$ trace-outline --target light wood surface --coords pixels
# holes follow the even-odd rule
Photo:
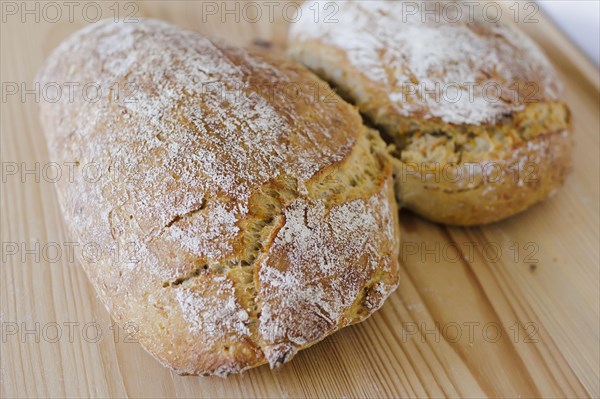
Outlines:
[[[598,69],[586,60],[556,28],[538,13],[538,23],[521,24],[547,52],[564,80],[573,114],[576,142],[573,171],[564,188],[553,198],[507,221],[480,228],[447,228],[426,222],[404,211],[401,215],[403,234],[402,274],[400,286],[380,311],[364,323],[347,328],[300,354],[291,362],[273,372],[265,366],[227,379],[176,376],[158,363],[123,331],[111,329],[111,319],[97,299],[81,268],[69,257],[68,242],[47,164],[48,158],[33,96],[7,95],[1,102],[1,148],[3,175],[1,202],[2,265],[1,270],[0,317],[2,336],[0,359],[0,392],[3,397],[292,397],[600,397],[599,266],[599,96]],[[25,22],[3,11],[1,31],[1,74],[3,97],[9,89],[5,82],[23,83],[31,90],[35,73],[51,50],[70,33],[84,26],[80,2],[71,23],[63,5],[63,16],[56,24],[29,16]],[[256,39],[269,40],[281,48],[287,27],[276,10],[274,24],[264,14],[258,23],[224,21],[219,17],[203,18],[201,2],[194,1],[173,2],[135,2],[136,10],[119,3],[120,17],[133,10],[139,16],[159,18],[245,46]],[[112,17],[113,1],[100,2],[105,17]],[[39,259],[24,250],[34,249],[37,242]],[[37,166],[39,175],[22,173]],[[55,259],[56,244],[62,251],[61,258]]]

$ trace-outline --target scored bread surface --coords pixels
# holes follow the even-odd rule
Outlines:
[[[71,234],[83,245],[91,243],[102,251],[93,259],[82,257],[81,262],[102,301],[118,324],[134,329],[137,340],[160,361],[181,374],[229,374],[262,364],[278,365],[290,359],[298,350],[313,344],[342,327],[363,320],[380,307],[398,283],[399,233],[391,163],[378,133],[365,127],[356,111],[338,97],[318,78],[296,63],[265,54],[232,48],[161,22],[144,20],[135,24],[100,22],[77,33],[55,50],[39,77],[41,83],[79,82],[72,102],[65,95],[57,102],[41,103],[41,117],[52,161],[75,164],[74,180],[58,182],[59,200]],[[83,91],[86,83],[94,83],[102,89],[99,99],[86,101]]]
[[[398,195],[401,204],[437,222],[466,225],[493,222],[521,211],[551,194],[561,185],[569,168],[572,143],[570,132],[570,113],[564,101],[561,84],[551,64],[533,41],[515,27],[485,18],[480,5],[470,12],[473,2],[347,1],[336,3],[335,21],[314,18],[311,12],[321,3],[309,1],[304,3],[300,21],[291,25],[289,39],[289,54],[335,86],[345,98],[350,99],[371,122],[380,128],[396,147],[394,152]]]

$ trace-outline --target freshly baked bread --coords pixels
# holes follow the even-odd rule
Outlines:
[[[291,359],[298,350],[314,344],[340,328],[365,319],[383,304],[398,282],[399,233],[391,163],[378,133],[364,126],[357,111],[334,94],[325,83],[299,64],[265,54],[229,47],[161,22],[145,20],[131,24],[97,23],[75,34],[54,51],[39,78],[42,84],[76,82],[72,95],[41,104],[41,117],[53,161],[76,164],[73,182],[63,179],[58,184],[59,198],[70,232],[96,255],[80,259],[101,300],[118,324],[137,331],[135,337],[154,357],[181,374],[227,375],[265,363],[275,366]]]
[[[562,184],[569,167],[572,142],[569,131],[570,113],[562,98],[560,83],[553,68],[540,49],[527,37],[513,26],[491,21],[495,16],[470,2],[343,1],[329,10],[328,17],[315,18],[315,10],[323,6],[310,1],[303,4],[302,19],[290,27],[289,54],[306,65],[337,88],[343,96],[353,101],[367,118],[384,132],[383,137],[394,143],[397,194],[401,204],[434,221],[451,224],[468,225],[497,221],[521,211],[552,194]]]

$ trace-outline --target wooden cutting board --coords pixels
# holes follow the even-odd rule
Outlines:
[[[567,88],[567,98],[573,112],[576,137],[573,172],[557,196],[511,219],[490,226],[475,228],[449,228],[429,223],[409,213],[402,212],[402,275],[400,286],[379,312],[362,324],[345,329],[299,355],[275,372],[264,366],[226,379],[177,376],[157,363],[123,330],[115,329],[79,266],[73,259],[59,210],[34,95],[22,93],[33,88],[33,76],[49,53],[64,37],[97,18],[98,6],[102,17],[155,17],[245,46],[258,39],[271,42],[275,51],[282,48],[288,24],[281,18],[283,3],[276,1],[271,23],[267,5],[260,4],[263,13],[256,23],[254,11],[237,2],[101,2],[91,4],[75,2],[70,16],[68,6],[58,1],[61,17],[43,2],[2,2],[1,73],[2,86],[1,121],[2,188],[1,199],[1,231],[2,237],[0,391],[3,397],[237,397],[497,397],[600,397],[599,266],[599,70],[585,59],[565,37],[539,13],[521,26],[539,42],[556,66]],[[222,14],[223,6],[239,14],[239,24],[235,14]]]

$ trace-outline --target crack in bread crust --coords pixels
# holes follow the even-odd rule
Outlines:
[[[202,36],[161,22],[144,20],[134,24],[97,23],[75,34],[56,49],[38,78],[39,82],[94,81],[102,87],[133,85],[137,90],[133,101],[118,101],[111,90],[94,103],[82,101],[81,87],[75,90],[75,102],[41,103],[40,112],[52,158],[60,162],[77,161],[74,183],[60,181],[57,186],[61,206],[71,234],[83,243],[93,242],[105,249],[135,244],[135,257],[115,258],[103,254],[96,262],[80,260],[102,302],[118,324],[132,323],[138,327],[137,340],[162,363],[181,374],[228,375],[268,362],[274,366],[341,327],[367,318],[397,286],[398,273],[399,229],[393,193],[392,165],[378,134],[365,128],[357,111],[334,94],[326,84],[303,67],[291,61],[215,43]],[[314,213],[307,223],[323,223],[319,228],[324,239],[315,241],[311,261],[294,252],[294,259],[313,271],[320,269],[319,248],[327,249],[327,265],[338,271],[330,286],[320,281],[321,302],[313,304],[270,292],[273,283],[264,271],[272,267],[284,273],[292,261],[285,247],[293,213],[300,202]],[[296,302],[306,305],[306,314],[295,314],[278,324],[286,329],[272,340],[266,308],[283,315]],[[348,241],[359,232],[371,235],[371,242],[355,246],[351,263],[333,240]],[[90,163],[100,165],[101,179],[89,183],[80,172]],[[326,316],[331,323],[323,326],[305,321],[320,317],[329,303],[337,306]],[[300,338],[295,332],[304,325],[314,334]],[[352,224],[354,219],[370,215],[367,225]],[[290,97],[285,87],[307,88]],[[302,283],[309,287],[318,282],[308,279]],[[343,219],[353,228],[340,228]],[[361,276],[349,282],[344,276]]]
[[[337,23],[331,24],[313,20],[308,13],[290,28],[288,53],[337,88],[344,97],[355,104],[368,120],[382,131],[383,138],[394,145],[390,152],[394,159],[398,201],[404,206],[433,221],[449,224],[466,225],[489,223],[511,216],[552,195],[562,184],[570,168],[570,156],[572,145],[570,111],[564,102],[561,83],[549,61],[535,43],[516,28],[501,22],[493,23],[466,12],[449,22],[442,11],[445,1],[425,4],[410,3],[415,13],[406,13],[402,1],[377,1],[363,2],[352,0],[338,3]],[[465,178],[453,180],[454,176],[445,176],[442,171],[450,166],[462,172]],[[458,86],[459,100],[451,100],[442,88]],[[495,182],[481,169],[494,168],[504,177]],[[499,96],[490,99],[484,89],[490,85],[499,90]],[[525,180],[531,168],[536,172],[536,181]],[[315,5],[312,0],[302,4],[307,12]],[[466,170],[473,164],[480,165],[471,174]],[[436,176],[431,177],[431,170],[437,168]]]

